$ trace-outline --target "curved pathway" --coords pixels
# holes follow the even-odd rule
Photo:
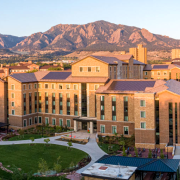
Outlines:
[[[88,143],[84,145],[75,143],[71,143],[74,145],[72,147],[83,151],[85,152],[91,156],[91,162],[86,166],[78,170],[77,173],[81,173],[82,172],[87,168],[89,167],[96,161],[104,155],[106,154],[105,152],[100,149],[98,145],[95,138],[90,138],[89,142]],[[0,141],[0,145],[4,145],[21,144],[28,144],[33,142],[30,140],[20,140],[18,141]],[[60,138],[60,136],[54,136],[56,137],[51,137],[49,138],[50,140],[49,144],[53,144],[67,146],[67,142],[63,141],[55,140]],[[35,139],[33,143],[41,143],[45,144],[44,139],[48,139],[46,138],[42,138],[38,139]]]

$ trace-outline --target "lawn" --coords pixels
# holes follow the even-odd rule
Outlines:
[[[116,151],[120,149],[119,145],[117,144],[110,144],[98,143],[99,147],[105,152],[109,154],[111,152],[110,149],[112,146],[112,151]]]
[[[36,134],[25,134],[22,136],[15,136],[8,139],[10,141],[23,140],[28,140],[32,137],[36,138],[34,139],[42,138],[42,135]],[[44,136],[45,139],[47,136]]]
[[[14,165],[19,168],[20,168],[25,172],[30,172],[30,171],[34,173],[38,172],[38,163],[40,158],[43,158],[47,163],[49,167],[49,169],[52,169],[54,164],[59,156],[61,157],[60,162],[61,160],[61,165],[63,169],[68,168],[72,160],[74,164],[76,164],[82,159],[88,155],[84,152],[76,149],[67,150],[67,147],[63,146],[55,145],[49,145],[47,146],[43,144],[37,144],[31,145],[27,144],[23,144],[21,145],[6,145],[0,146],[0,162],[2,162],[4,166],[10,165],[10,166]]]

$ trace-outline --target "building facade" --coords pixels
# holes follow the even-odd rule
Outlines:
[[[4,113],[4,118],[2,117],[2,121],[7,121],[13,129],[23,129],[30,128],[42,123],[54,126],[66,126],[75,130],[90,130],[90,134],[95,132],[101,135],[105,135],[112,136],[116,133],[129,137],[135,134],[135,146],[141,148],[152,148],[159,147],[164,148],[168,142],[173,145],[180,143],[179,133],[180,111],[180,83],[172,79],[168,81],[152,79],[143,80],[143,69],[145,65],[131,58],[125,60],[121,57],[89,56],[72,64],[72,72],[51,72],[47,71],[43,72],[13,74],[7,77],[7,81],[0,81],[0,88],[7,97],[3,96],[0,97],[3,102],[0,109],[0,114]],[[133,79],[133,74],[136,74],[136,79]]]

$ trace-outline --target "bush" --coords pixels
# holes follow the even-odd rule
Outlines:
[[[138,152],[136,147],[134,147],[134,149],[136,157],[138,157]]]
[[[162,148],[160,151],[160,159],[164,159],[164,155],[163,150]]]
[[[48,171],[48,167],[47,162],[43,159],[41,158],[38,164],[39,170],[38,172],[42,174],[44,174]]]
[[[123,145],[123,156],[127,156],[126,152],[125,151],[125,147]]]
[[[149,148],[148,158],[152,158],[152,152]]]

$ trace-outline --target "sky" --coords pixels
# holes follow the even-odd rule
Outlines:
[[[100,20],[104,20],[113,23],[139,27],[140,28],[144,28],[155,34],[167,35],[168,36],[176,39],[180,39],[180,25],[179,21],[180,17],[180,0],[0,0],[0,34],[5,34],[19,36],[28,36],[34,33],[39,32],[45,32],[53,26],[60,24],[84,24]]]

